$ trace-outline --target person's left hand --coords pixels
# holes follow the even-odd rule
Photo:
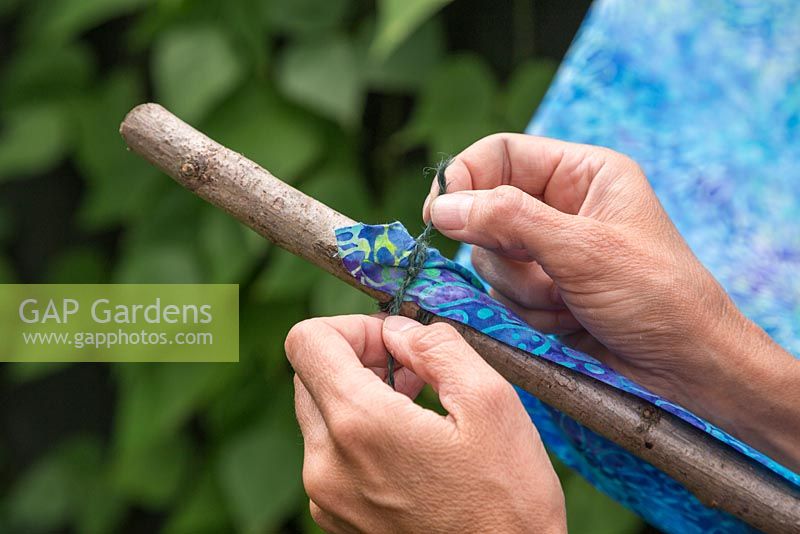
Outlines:
[[[307,320],[293,327],[286,340],[286,353],[295,371],[296,410],[305,445],[303,481],[309,497],[312,518],[328,532],[567,532],[562,489],[539,437],[512,387],[475,352],[452,327],[441,323],[426,326],[403,317],[342,316]],[[442,416],[411,401],[427,382],[436,390],[448,415]],[[396,392],[384,383],[388,352],[397,359]]]

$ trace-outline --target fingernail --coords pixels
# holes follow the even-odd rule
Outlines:
[[[435,227],[440,230],[456,230],[463,229],[466,224],[467,220],[473,201],[472,195],[461,193],[452,193],[440,196],[435,199],[431,207],[431,216]]]
[[[384,327],[386,330],[399,332],[407,330],[411,328],[422,326],[419,322],[403,316],[389,316],[384,321]]]

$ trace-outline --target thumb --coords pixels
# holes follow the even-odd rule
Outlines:
[[[433,201],[431,208],[431,219],[436,229],[448,237],[473,244],[499,253],[510,258],[525,261],[535,260],[555,279],[563,269],[573,267],[579,259],[584,264],[588,256],[595,255],[596,248],[590,245],[598,242],[598,236],[608,233],[602,223],[585,217],[561,212],[519,189],[512,186],[505,185],[489,190],[460,191],[440,196]]]
[[[383,338],[386,348],[403,366],[411,369],[414,374],[433,387],[438,394],[442,405],[457,422],[470,414],[495,417],[500,410],[504,411],[519,402],[511,385],[479,356],[453,327],[444,323],[436,323],[426,326],[404,316],[391,316],[384,319]]]

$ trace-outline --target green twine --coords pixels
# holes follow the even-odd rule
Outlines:
[[[408,266],[405,276],[396,292],[390,301],[381,304],[381,309],[391,315],[398,315],[408,289],[424,266],[431,238],[435,229],[432,222],[428,222],[424,230],[415,240],[415,244],[408,257]],[[445,170],[452,160],[448,158],[441,161],[436,168],[436,178],[439,189],[438,194],[442,195],[446,193],[447,186],[445,178]],[[395,365],[395,358],[389,354],[387,362],[387,369],[388,373],[387,382],[394,390],[395,387],[394,375]]]

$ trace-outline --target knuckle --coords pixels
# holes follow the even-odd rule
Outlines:
[[[609,163],[614,164],[617,166],[628,166],[629,164],[634,162],[630,157],[622,153],[607,147],[597,146],[592,146],[590,153],[596,156],[598,160],[603,160]]]
[[[644,174],[642,169],[640,165],[635,160],[628,156],[624,154],[616,152],[613,152],[614,156],[614,160],[620,168],[628,172],[638,174]]]
[[[622,153],[603,147],[600,153],[601,158],[612,172],[611,175],[617,178],[626,177],[637,177],[646,181],[645,174],[639,163],[630,157]]]
[[[489,403],[493,406],[503,406],[515,395],[512,386],[499,375],[491,380],[485,381],[481,387],[481,396]]]
[[[313,520],[319,525],[326,520],[325,514],[321,508],[315,503],[313,499],[310,499],[309,504],[309,508],[310,514]]]
[[[328,422],[328,426],[331,438],[335,443],[341,446],[346,447],[367,441],[370,430],[368,423],[368,418],[361,417],[347,409],[330,417]]]
[[[332,489],[329,479],[326,475],[327,469],[317,460],[313,459],[307,455],[305,459],[302,471],[302,480],[306,493],[313,502],[326,502]]]
[[[287,334],[284,344],[284,348],[287,355],[290,356],[302,348],[314,330],[318,328],[317,321],[316,319],[306,319],[294,325]]]
[[[310,498],[309,507],[309,512],[313,520],[323,531],[332,533],[337,531],[336,526],[333,521],[331,515],[327,512],[311,499]]]
[[[510,185],[501,185],[491,190],[480,208],[476,210],[475,219],[475,225],[494,237],[497,248],[507,250],[521,248],[520,233],[512,230],[524,226],[526,222],[520,218],[530,218],[534,215],[531,211],[530,197],[522,190]]]
[[[473,246],[471,254],[471,262],[474,268],[483,276],[487,273],[491,272],[493,266],[493,254],[481,247]]]
[[[490,193],[488,199],[487,219],[495,221],[508,221],[512,218],[517,216],[526,206],[527,200],[527,196],[525,192],[513,186],[507,185],[502,185],[493,189]]]
[[[488,135],[479,140],[479,142],[484,143],[489,146],[497,148],[503,147],[509,134],[505,132],[497,132]]]
[[[416,355],[427,355],[437,352],[445,352],[461,342],[461,336],[451,325],[444,323],[434,323],[425,327],[414,329],[413,336],[409,341],[409,347]]]

